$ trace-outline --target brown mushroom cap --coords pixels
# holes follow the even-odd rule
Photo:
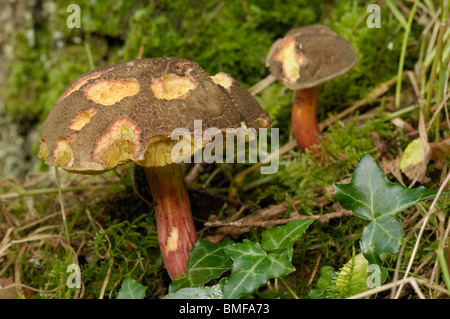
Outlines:
[[[285,37],[274,42],[269,51],[266,58],[266,65],[270,70],[271,74],[279,81],[284,82],[287,87],[293,90],[303,89],[319,85],[324,82],[339,76],[347,72],[356,64],[357,58],[356,54],[351,43],[331,30],[329,27],[321,25],[313,25],[295,29],[287,33]]]
[[[194,120],[202,120],[203,129],[216,128],[223,130],[227,128],[251,127],[256,129],[270,126],[270,116],[264,112],[256,101],[240,84],[227,74],[221,72],[214,76],[208,74],[196,63],[185,59],[169,57],[171,58],[153,58],[130,61],[92,71],[78,77],[61,96],[51,110],[42,127],[39,152],[38,156],[48,165],[57,166],[68,171],[87,174],[101,173],[126,162],[133,161],[142,166],[159,166],[172,163],[171,149],[178,141],[171,141],[172,131],[177,128],[186,128],[193,134],[194,130]]]

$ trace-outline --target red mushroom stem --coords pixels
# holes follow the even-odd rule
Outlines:
[[[190,202],[188,193],[180,166],[177,164],[171,164],[166,166],[145,168],[146,177],[150,187],[151,193],[156,204],[156,221],[159,244],[166,269],[171,278],[176,278],[182,273],[187,273],[187,264],[189,257],[189,253],[197,240],[197,236],[191,211]]]
[[[309,149],[312,153],[317,154],[322,153],[322,148],[319,146],[321,138],[323,135],[319,127],[317,119],[317,110],[318,104],[319,86],[316,86],[304,89],[296,90],[294,96],[294,101],[291,116],[293,132],[298,144],[303,151]],[[321,160],[325,160],[322,157]]]

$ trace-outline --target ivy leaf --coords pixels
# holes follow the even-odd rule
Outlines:
[[[262,233],[262,240],[261,244],[245,240],[241,243],[236,243],[225,248],[225,252],[230,256],[233,261],[233,265],[232,272],[229,278],[225,278],[221,282],[224,288],[224,298],[235,299],[250,294],[260,286],[267,283],[270,278],[278,278],[283,277],[296,270],[291,263],[293,251],[293,244],[302,238],[303,233],[314,220],[310,219],[294,221],[282,226],[267,230]]]
[[[175,292],[170,293],[163,297],[163,299],[223,299],[223,292],[221,284],[217,284],[213,286],[189,288],[182,288]]]
[[[279,249],[268,252],[262,248],[260,244],[252,242],[248,240],[244,240],[243,242],[234,244],[226,248],[227,254],[232,258],[234,262],[231,275],[228,279],[224,279],[224,298],[231,299],[235,299],[250,294],[260,286],[266,283],[271,278],[276,278],[285,276],[295,270],[291,263],[292,253],[292,247],[289,249]]]
[[[333,278],[334,278],[338,275],[333,267],[328,265],[325,265],[320,268],[320,276],[317,282],[316,287],[310,291],[309,296],[310,299],[323,299],[327,298],[328,290],[330,286],[332,283]]]
[[[145,292],[147,288],[133,279],[129,278],[127,278],[123,283],[121,288],[120,289],[118,294],[117,299],[143,299],[145,295]]]
[[[181,298],[185,299],[200,298],[226,298],[235,299],[252,293],[260,286],[267,283],[270,278],[276,278],[285,276],[295,270],[291,263],[294,243],[299,240],[306,229],[313,221],[311,218],[306,220],[299,220],[262,232],[262,245],[245,239],[242,243],[233,243],[228,241],[217,244],[202,240],[197,242],[191,252],[187,268],[189,272],[173,280],[169,288],[169,294],[164,298]],[[230,269],[232,269],[230,277],[221,279],[219,283],[213,286],[201,287],[211,280],[217,278]]]
[[[273,228],[265,231],[262,235],[262,240],[261,244],[263,248],[267,251],[278,249],[287,248],[291,248],[295,242],[297,242],[301,237],[304,231],[313,223],[314,219],[306,219],[302,220],[297,220],[289,223],[283,226]]]
[[[189,260],[187,266],[188,273],[180,276],[172,281],[169,288],[169,292],[173,293],[182,288],[193,287],[199,287],[213,279],[218,277],[227,270],[231,269],[232,265],[231,259],[229,257],[225,252],[225,248],[231,244],[231,241],[222,242],[218,244],[214,244],[206,240],[198,240],[195,244],[189,255]]]
[[[412,189],[407,188],[400,184],[391,182],[384,173],[373,157],[366,153],[361,158],[352,176],[351,182],[347,184],[337,183],[333,184],[334,189],[337,199],[352,210],[355,216],[371,221],[369,225],[364,228],[361,240],[361,248],[365,258],[371,263],[381,264],[380,254],[387,253],[392,254],[398,252],[403,232],[400,221],[394,216],[398,213],[412,206],[421,201],[434,198],[438,191],[436,190],[429,190],[422,186]]]
[[[375,263],[381,266],[381,254],[396,254],[400,245],[403,232],[401,222],[398,218],[391,216],[384,216],[376,219],[363,229],[363,231],[360,242],[361,248],[365,258],[370,261],[371,264]]]

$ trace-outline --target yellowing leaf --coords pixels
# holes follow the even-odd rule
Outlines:
[[[430,147],[428,143],[424,145],[421,139],[417,138],[410,143],[406,148],[403,155],[401,160],[400,167],[401,171],[411,180],[417,179],[418,182],[423,183],[427,182],[429,180],[426,176],[426,169],[429,159]]]

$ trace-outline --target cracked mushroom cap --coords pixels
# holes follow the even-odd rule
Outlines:
[[[42,127],[39,152],[38,156],[51,166],[56,166],[71,172],[90,174],[101,173],[132,160],[140,166],[160,166],[172,163],[171,153],[172,147],[180,140],[171,140],[172,131],[177,128],[184,128],[190,131],[190,140],[193,144],[194,120],[202,120],[203,129],[216,128],[224,132],[226,128],[265,128],[270,126],[271,122],[270,116],[264,112],[254,98],[232,77],[222,72],[210,77],[196,62],[179,58],[150,58],[126,62],[92,71],[78,77],[59,98],[51,110]]]
[[[266,65],[270,70],[271,74],[279,81],[283,82],[289,88],[293,90],[303,89],[315,86],[339,76],[349,71],[356,64],[357,58],[356,54],[351,43],[331,30],[329,27],[321,25],[312,25],[289,31],[284,38],[276,40],[270,48],[266,58]]]

